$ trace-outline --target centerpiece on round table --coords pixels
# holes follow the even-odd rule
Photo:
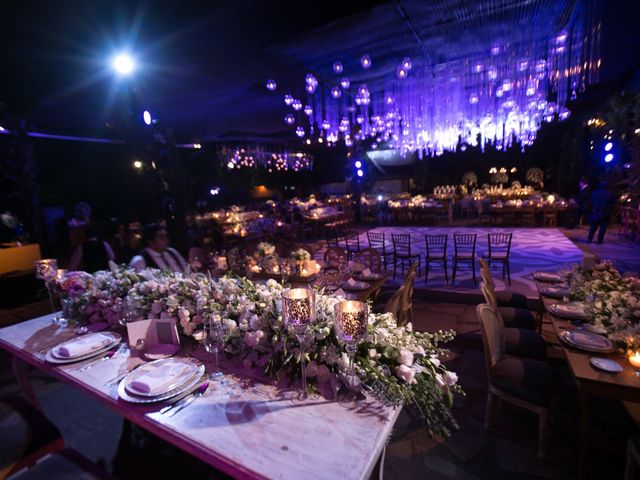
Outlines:
[[[291,252],[291,257],[295,262],[295,270],[298,275],[302,275],[303,271],[305,267],[305,262],[311,260],[311,255],[306,249],[300,248]]]

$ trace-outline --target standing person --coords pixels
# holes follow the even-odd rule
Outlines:
[[[602,181],[594,192],[590,196],[590,212],[588,216],[588,221],[590,225],[588,240],[590,244],[599,226],[598,239],[598,243],[602,244],[604,239],[610,216],[614,198],[613,192],[608,187],[606,182]]]
[[[80,270],[92,273],[99,270],[105,270],[109,268],[109,261],[115,261],[115,255],[110,245],[102,237],[100,227],[95,223],[89,223],[85,230],[86,240],[75,249],[69,264],[69,270]]]
[[[145,248],[131,259],[129,266],[138,271],[148,267],[164,270],[170,269],[178,273],[182,273],[186,272],[188,267],[187,263],[181,254],[176,250],[169,247],[169,238],[166,228],[160,224],[152,223],[144,226],[142,239]]]

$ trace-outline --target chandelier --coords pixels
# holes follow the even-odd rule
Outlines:
[[[268,148],[259,146],[221,146],[218,151],[218,155],[226,169],[230,172],[238,171],[251,168],[262,169],[268,173],[287,172],[299,172],[305,170],[312,170],[313,166],[313,157],[308,153],[297,151],[292,152],[285,149],[276,151],[272,148]]]
[[[370,33],[369,50],[355,55],[352,48],[341,49],[338,29],[335,51],[323,56],[310,48],[317,36],[310,34],[305,52],[305,39],[296,39],[295,46],[281,47],[279,53],[314,69],[297,85],[284,95],[285,124],[306,144],[316,142],[331,146],[340,142],[349,147],[356,142],[367,142],[371,149],[392,149],[404,154],[418,151],[420,155],[438,155],[468,145],[483,148],[490,143],[500,150],[517,141],[524,148],[532,144],[542,123],[566,119],[570,114],[567,104],[590,84],[597,81],[600,66],[599,47],[600,25],[593,21],[591,2],[562,0],[498,1],[435,2],[437,7],[415,0],[399,2],[400,18],[387,20],[394,13],[385,6],[377,7],[368,17],[345,20],[345,28],[360,32],[359,23],[371,22],[374,15],[386,15],[383,30],[395,32],[398,38]],[[406,51],[399,54],[398,37],[406,43]],[[322,46],[332,43],[325,38]]]

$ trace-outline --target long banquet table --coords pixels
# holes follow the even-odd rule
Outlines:
[[[579,462],[580,478],[584,477],[584,470],[588,452],[589,442],[588,428],[589,422],[589,406],[588,399],[589,395],[624,401],[640,402],[640,380],[636,374],[636,369],[630,365],[627,359],[617,351],[607,354],[586,352],[569,346],[559,341],[568,365],[575,380],[579,391],[580,425],[581,432],[579,450],[580,457]],[[569,331],[579,328],[568,320],[553,314],[548,310],[551,305],[562,301],[545,296],[540,293],[540,301],[556,335],[558,335],[563,331]],[[604,357],[615,361],[624,369],[619,373],[610,373],[596,369],[590,363],[591,357]],[[536,281],[539,293],[541,286],[547,285]]]
[[[319,478],[368,479],[376,468],[381,468],[386,442],[401,409],[388,407],[370,398],[360,405],[348,407],[316,395],[305,401],[294,401],[290,398],[298,385],[286,388],[260,376],[258,371],[245,369],[235,362],[221,361],[224,378],[232,388],[233,395],[227,395],[213,383],[204,395],[172,418],[158,412],[171,401],[148,405],[135,405],[118,398],[117,386],[107,387],[104,383],[143,361],[126,350],[80,373],[76,368],[91,361],[59,366],[44,362],[44,351],[75,335],[73,329],[52,325],[50,316],[45,316],[0,329],[0,347],[12,354],[14,371],[28,398],[37,405],[37,400],[27,380],[27,364],[35,367],[80,390],[109,407],[123,417],[235,478],[276,478],[280,479]],[[212,358],[197,350],[193,354],[205,362]]]

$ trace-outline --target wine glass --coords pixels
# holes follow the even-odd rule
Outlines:
[[[335,318],[334,329],[337,340],[344,345],[349,359],[349,364],[343,379],[348,390],[341,389],[338,393],[340,399],[346,401],[353,401],[358,399],[361,387],[361,384],[356,374],[354,366],[355,355],[357,350],[358,345],[363,339],[366,334],[368,322],[368,305],[362,302],[345,300],[338,303],[335,307]]]
[[[47,288],[50,301],[50,305],[52,313],[52,323],[57,324],[58,322],[58,315],[54,306],[52,289],[58,273],[58,265],[56,259],[41,259],[43,260],[36,261],[34,265],[36,278],[44,281]]]
[[[202,340],[204,349],[209,353],[214,353],[215,364],[214,365],[214,371],[208,376],[212,380],[220,380],[223,375],[219,368],[219,351],[224,348],[224,330],[221,322],[212,320],[208,321],[210,322],[204,324],[204,334]]]
[[[119,319],[118,321],[121,326],[126,327],[127,324],[135,321],[138,317],[138,305],[136,301],[126,296],[118,306]]]
[[[300,350],[301,377],[302,389],[298,397],[301,401],[308,398],[306,375],[306,369],[305,352],[308,328],[315,320],[315,290],[302,288],[287,289],[283,294],[283,316],[284,322],[288,329],[293,332],[299,342]]]
[[[291,273],[291,265],[289,261],[287,260],[283,260],[279,265],[281,277],[281,282],[283,287],[284,287]]]

